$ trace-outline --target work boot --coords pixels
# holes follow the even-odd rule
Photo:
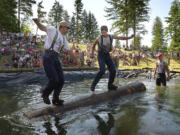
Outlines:
[[[42,96],[40,97],[42,97],[45,104],[51,104],[50,99],[49,101],[49,96],[44,95],[43,93]]]
[[[110,85],[108,85],[108,89],[109,91],[113,90],[117,90],[118,88],[118,87],[112,84]]]
[[[55,105],[59,106],[63,105],[64,100],[57,99],[53,99],[52,101],[53,105]]]

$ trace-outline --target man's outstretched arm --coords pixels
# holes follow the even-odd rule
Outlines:
[[[47,26],[45,26],[42,24],[41,24],[39,19],[38,18],[34,18],[33,21],[35,22],[39,29],[45,32],[47,32],[46,27]]]
[[[129,37],[116,36],[114,34],[113,37],[112,35],[113,39],[124,40],[132,39],[134,36],[134,34]]]

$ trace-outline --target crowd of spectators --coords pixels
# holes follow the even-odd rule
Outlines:
[[[42,65],[42,52],[39,48],[36,42],[36,37],[32,36],[24,36],[23,34],[15,33],[11,33],[13,34],[5,35],[0,35],[0,43],[1,41],[0,48],[0,60],[3,65],[0,66],[6,67],[23,68],[30,68],[41,67]],[[2,57],[4,56],[10,56],[8,57]],[[6,59],[7,58],[9,59]]]
[[[4,64],[0,66],[6,67],[21,68],[43,68],[43,51],[40,50],[44,47],[40,47],[39,43],[35,42],[38,40],[35,36],[24,36],[23,34],[15,33],[14,34],[4,35],[0,35],[0,61]],[[151,59],[148,58],[156,58],[157,51],[156,53],[153,51],[147,51],[144,46],[139,50],[134,51],[134,50],[130,45],[130,47],[123,45],[122,48],[113,48],[112,53],[111,51],[111,56],[116,68],[118,68],[120,64],[121,65],[126,66],[135,66],[139,65],[141,61],[145,62],[148,66],[151,62]],[[61,62],[64,67],[82,67],[86,66],[91,67],[95,67],[96,65],[97,57],[98,53],[96,50],[94,54],[94,58],[90,58],[91,48],[91,44],[85,44],[83,48],[81,48],[77,45],[73,44],[71,48],[74,52],[75,58],[71,58],[66,52],[61,53],[60,58]],[[179,57],[180,53],[178,52],[171,52],[169,56],[168,53],[165,53],[166,58],[174,57],[175,56]],[[10,56],[9,59],[4,59],[3,56]],[[43,45],[43,40],[39,39],[41,40]]]

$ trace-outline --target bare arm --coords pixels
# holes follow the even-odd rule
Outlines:
[[[168,82],[170,79],[170,73],[168,65],[166,63],[166,67],[167,77]]]
[[[113,39],[124,40],[132,39],[134,36],[135,35],[131,35],[130,37],[125,37],[117,36],[113,35]]]
[[[35,18],[32,20],[35,22],[39,29],[45,32],[47,32],[46,27],[47,26],[45,26],[42,24],[41,24],[39,19]]]
[[[157,69],[157,63],[156,66],[154,73],[154,79],[156,79],[156,75]]]
[[[92,59],[94,55],[94,51],[96,46],[98,42],[98,40],[97,38],[93,44],[91,52],[91,57]]]

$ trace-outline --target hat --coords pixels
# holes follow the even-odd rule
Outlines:
[[[160,53],[156,56],[159,57],[164,56],[162,55],[164,54]]]
[[[101,31],[105,30],[108,31],[108,27],[105,25],[103,26],[101,26]]]
[[[67,27],[69,30],[70,28],[67,22],[65,21],[61,21],[59,26],[62,27]]]

